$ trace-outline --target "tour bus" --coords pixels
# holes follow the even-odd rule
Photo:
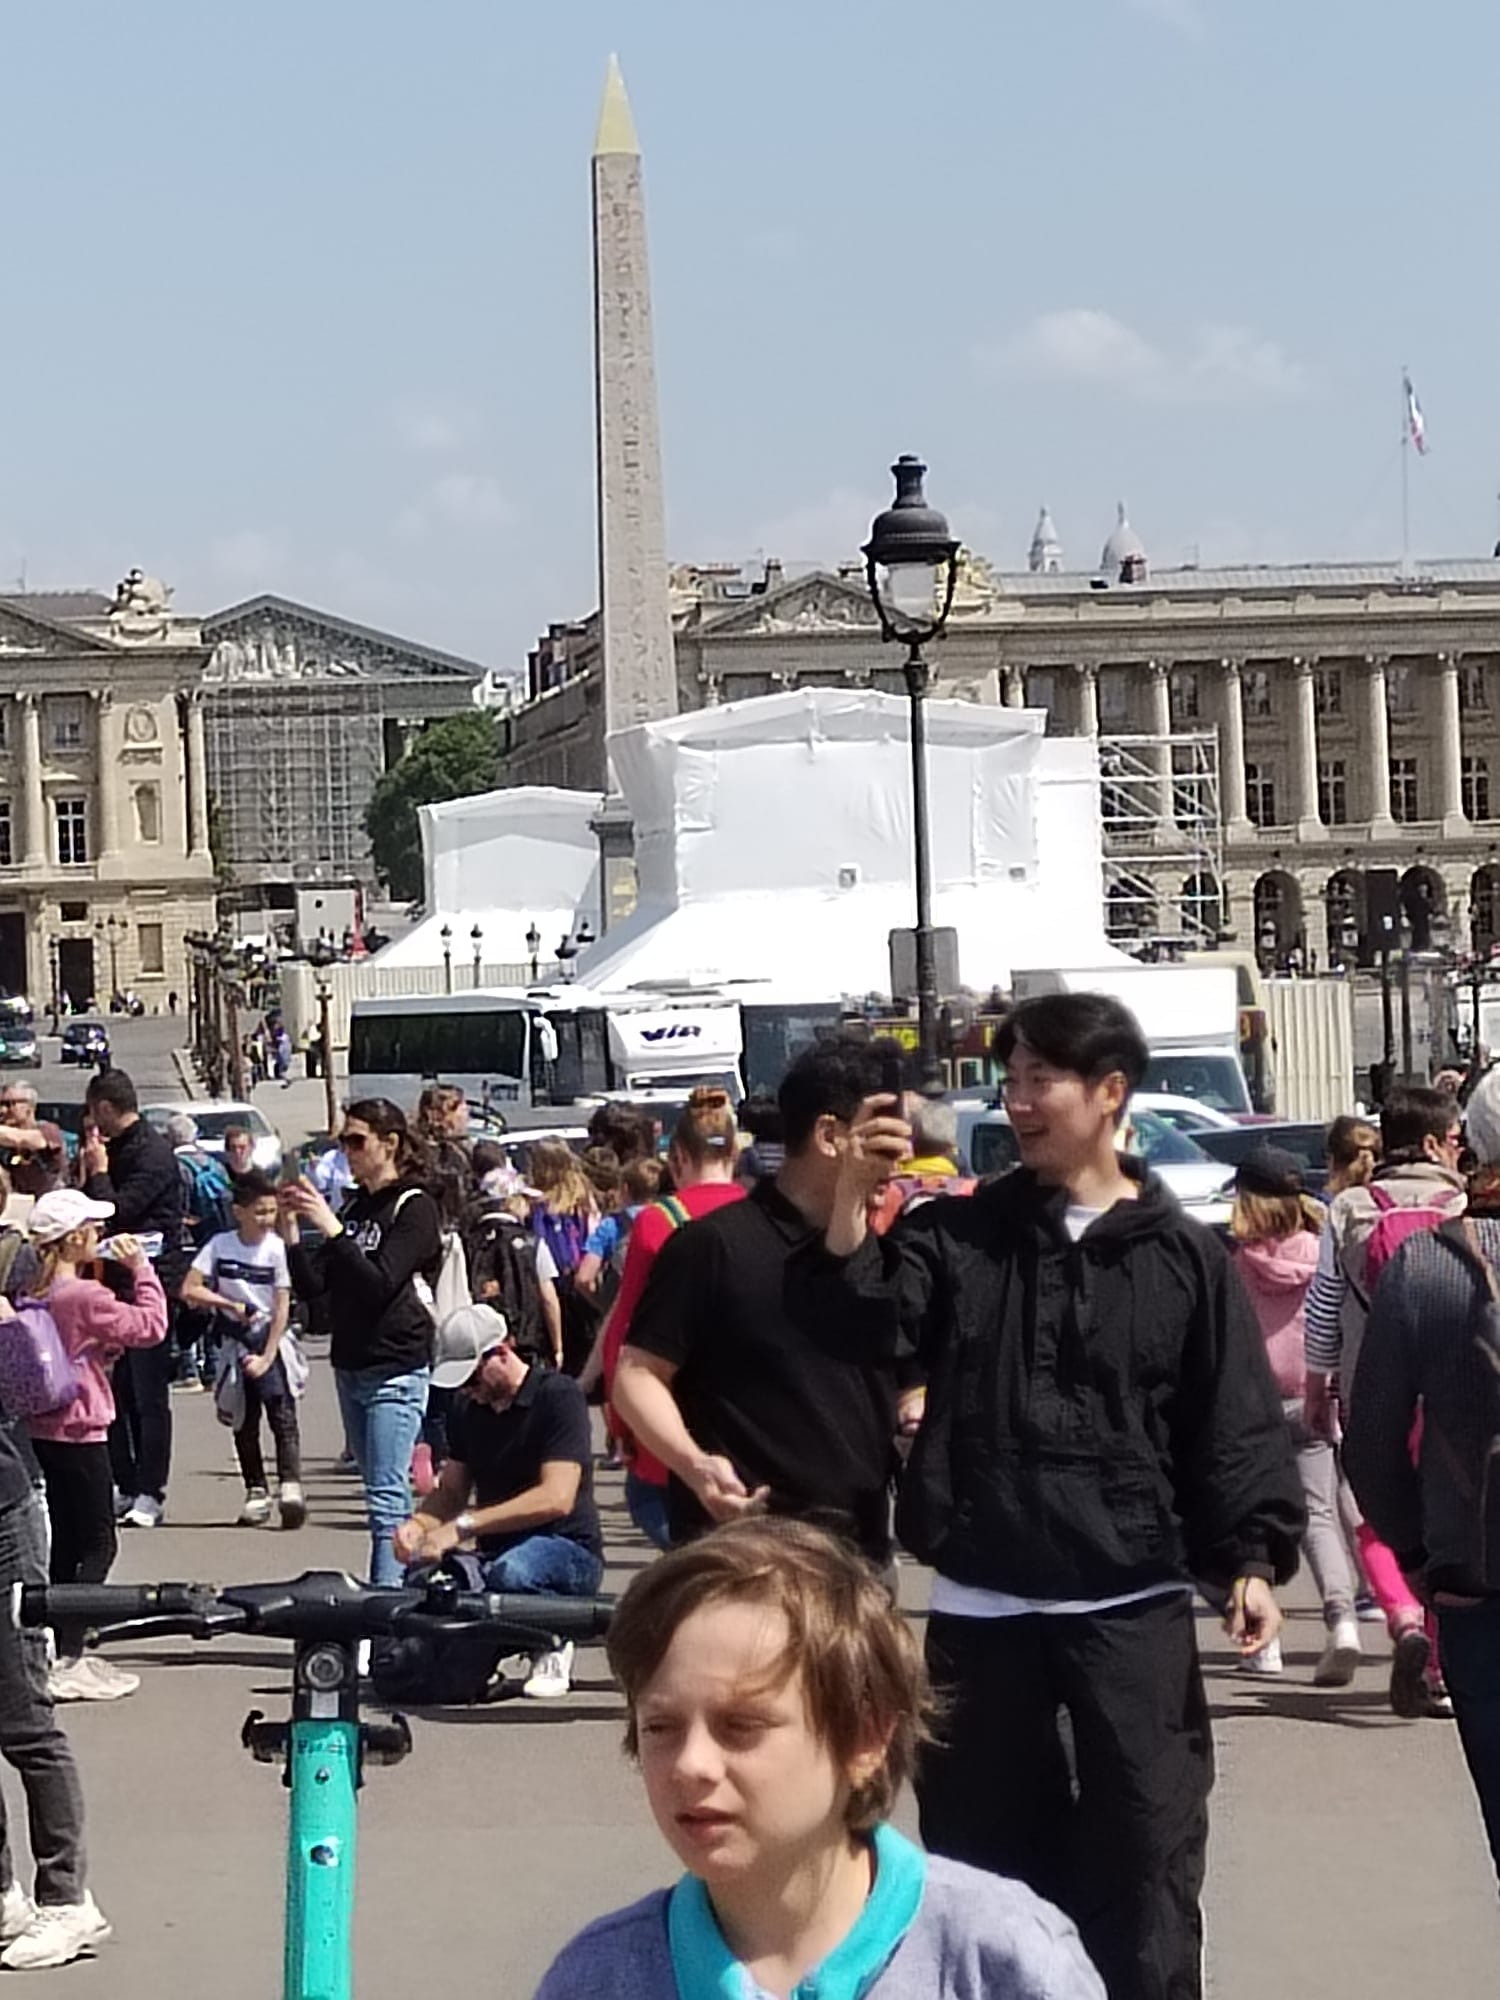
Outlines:
[[[409,1107],[427,1082],[439,1081],[460,1087],[473,1105],[500,1113],[513,1127],[541,1108],[616,1097],[639,1103],[679,1103],[696,1087],[716,1084],[738,1101],[743,1094],[741,1019],[736,1001],[688,989],[660,989],[607,996],[566,986],[552,989],[483,989],[437,996],[356,998],[351,1009],[349,1060],[350,1097],[384,1096]]]

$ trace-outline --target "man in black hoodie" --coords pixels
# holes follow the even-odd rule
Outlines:
[[[918,1209],[879,1244],[865,1234],[869,1194],[900,1159],[908,1134],[886,1099],[869,1104],[848,1132],[840,1199],[825,1241],[876,1338],[880,1312],[897,1313],[926,1365],[929,1401],[900,1494],[898,1534],[935,1571],[927,1660],[947,1714],[917,1780],[923,1836],[932,1850],[1024,1880],[1074,1918],[1114,2000],[1193,2000],[1201,1993],[1201,1911],[1212,1745],[1196,1650],[1191,1594],[1196,1579],[1224,1594],[1227,1630],[1245,1653],[1262,1650],[1282,1623],[1271,1585],[1292,1575],[1305,1516],[1288,1435],[1253,1314],[1214,1235],[1186,1217],[1158,1180],[1116,1149],[1118,1131],[1149,1054],[1133,1016],[1103,995],[1060,995],[1022,1003],[996,1043],[1022,1166],[963,1200],[939,1198]],[[1061,1709],[1071,1718],[1071,1760],[1057,1725]]]

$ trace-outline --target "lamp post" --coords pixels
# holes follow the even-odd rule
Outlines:
[[[239,982],[241,967],[238,953],[232,941],[226,941],[218,946],[218,957],[224,1001],[224,1038],[227,1049],[229,1085],[232,1097],[243,1102],[248,1092],[243,1049],[241,1043],[238,1008],[242,995]]]
[[[564,934],[558,944],[556,953],[563,981],[570,982],[575,976],[573,962],[577,955],[578,948],[569,934]]]
[[[107,918],[105,927],[110,960],[111,994],[112,999],[121,992],[118,974],[118,956],[123,926],[115,913],[111,912]]]
[[[315,969],[319,1015],[320,1057],[324,1088],[326,1126],[330,1136],[338,1129],[338,1104],[334,1073],[334,1060],[331,1027],[331,966],[336,955],[330,941],[319,938],[309,950],[308,955]]]
[[[446,921],[439,932],[442,947],[444,967],[444,990],[446,995],[451,995],[453,990],[452,967],[452,945],[453,933],[450,925]]]
[[[483,931],[481,926],[477,923],[473,927],[470,934],[472,950],[472,983],[475,990],[481,987]]]
[[[951,535],[946,518],[926,503],[923,485],[926,468],[914,455],[901,455],[891,469],[897,487],[893,505],[875,518],[865,548],[867,584],[880,621],[882,641],[904,644],[908,651],[903,670],[909,703],[916,917],[914,932],[921,1086],[930,1096],[941,1092],[942,1078],[938,1046],[939,1004],[934,936],[931,915],[931,865],[928,813],[925,704],[932,676],[922,648],[943,635],[953,601],[958,543]]]
[[[525,943],[529,958],[531,982],[535,985],[539,978],[539,957],[542,941],[541,935],[533,919],[525,936]]]

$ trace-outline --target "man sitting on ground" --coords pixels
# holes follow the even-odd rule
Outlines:
[[[448,1418],[448,1456],[433,1490],[395,1533],[396,1554],[409,1565],[439,1563],[457,1549],[477,1549],[488,1590],[586,1597],[597,1592],[603,1573],[602,1535],[592,1485],[592,1444],[587,1403],[575,1380],[563,1374],[532,1366],[514,1347],[501,1314],[481,1304],[451,1314],[439,1331],[439,1356],[431,1378],[436,1387],[462,1390]],[[554,1698],[568,1693],[574,1648],[571,1643],[536,1656],[524,1692],[534,1698]]]

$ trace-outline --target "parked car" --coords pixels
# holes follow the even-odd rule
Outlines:
[[[1140,1108],[1133,1099],[1125,1134],[1127,1150],[1143,1159],[1179,1201],[1186,1213],[1210,1227],[1222,1228],[1227,1223],[1232,1206],[1232,1169],[1210,1156],[1196,1138],[1180,1132],[1149,1108]],[[1020,1162],[1019,1145],[1004,1109],[993,1109],[976,1120],[970,1128],[968,1143],[969,1162],[974,1173],[982,1177],[1008,1171]]]
[[[1205,1130],[1242,1130],[1242,1120],[1196,1098],[1166,1093],[1138,1092],[1131,1097],[1131,1112],[1143,1109],[1152,1112],[1179,1131],[1186,1132],[1195,1138]]]
[[[39,1066],[40,1058],[35,1027],[0,1023],[0,1064],[8,1066]]]
[[[100,1022],[84,1021],[70,1021],[62,1030],[59,1059],[63,1063],[91,1067],[107,1066],[111,1058],[111,1052],[108,1032]]]
[[[1275,1147],[1292,1154],[1302,1165],[1304,1183],[1309,1192],[1318,1192],[1325,1186],[1329,1171],[1326,1141],[1327,1129],[1322,1123],[1268,1121],[1235,1129],[1194,1133],[1195,1141],[1214,1159],[1236,1166],[1250,1153],[1260,1147]]]
[[[261,1111],[252,1104],[224,1100],[202,1101],[183,1101],[142,1105],[142,1116],[158,1129],[164,1129],[168,1119],[175,1114],[185,1114],[193,1119],[198,1129],[199,1141],[205,1151],[216,1156],[223,1156],[225,1130],[232,1125],[243,1126],[251,1135],[253,1165],[273,1175],[281,1170],[283,1150],[280,1136]]]

